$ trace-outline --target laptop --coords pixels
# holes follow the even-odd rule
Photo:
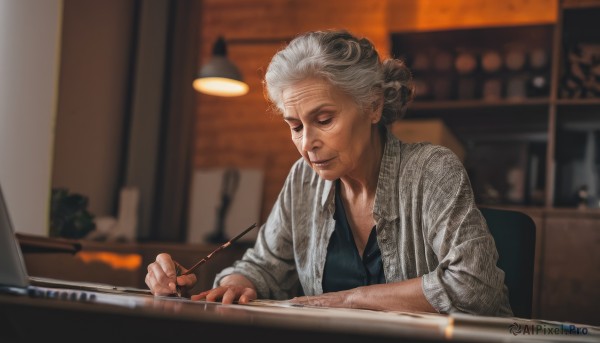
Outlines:
[[[99,298],[106,298],[104,294],[133,294],[147,296],[153,296],[148,289],[142,289],[126,287],[120,287],[107,284],[79,282],[40,277],[32,277],[28,275],[20,245],[14,231],[4,196],[0,187],[0,293],[6,293],[70,300],[87,301]]]

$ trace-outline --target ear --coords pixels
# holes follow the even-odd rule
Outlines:
[[[373,125],[377,123],[381,120],[383,107],[383,96],[377,96],[371,103],[371,105],[369,109],[369,116]]]

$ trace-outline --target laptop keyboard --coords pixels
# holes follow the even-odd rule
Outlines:
[[[76,290],[60,289],[54,289],[35,287],[31,286],[27,288],[27,293],[30,297],[39,298],[44,298],[61,300],[72,301],[78,301],[83,302],[92,301],[96,300],[96,294],[83,291]]]

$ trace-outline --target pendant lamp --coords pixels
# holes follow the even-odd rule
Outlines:
[[[240,96],[246,94],[249,89],[248,85],[243,81],[243,77],[239,70],[227,57],[227,49],[224,37],[219,37],[214,45],[211,59],[201,68],[197,77],[193,83],[193,88],[200,92],[211,95],[229,97]]]

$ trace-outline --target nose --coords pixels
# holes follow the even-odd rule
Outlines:
[[[314,129],[308,126],[305,126],[304,129],[302,141],[302,149],[305,151],[313,151],[317,149],[320,145],[320,139],[319,139],[317,130]]]

